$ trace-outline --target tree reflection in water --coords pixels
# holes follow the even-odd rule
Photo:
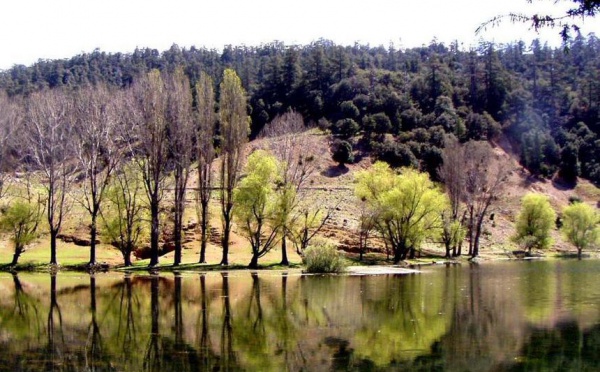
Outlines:
[[[138,343],[137,338],[138,334],[136,326],[136,318],[139,314],[140,305],[140,301],[138,297],[134,295],[133,286],[133,282],[131,274],[125,274],[123,281],[117,284],[114,288],[118,291],[119,303],[118,308],[116,337],[118,341],[116,344],[120,346],[121,363],[125,366],[130,366],[133,362],[132,353],[133,347]]]
[[[236,365],[236,357],[233,345],[233,337],[232,316],[231,302],[229,290],[229,280],[228,273],[222,273],[222,290],[223,308],[220,347],[221,347],[220,360],[220,367],[225,370],[232,370]]]
[[[160,277],[157,275],[153,275],[150,280],[151,302],[150,306],[151,320],[151,327],[149,339],[147,343],[143,366],[143,371],[161,371],[162,363],[162,347],[160,338],[159,321],[159,315],[160,311],[159,306],[159,289]]]
[[[559,263],[456,266],[429,269],[422,274],[409,276],[302,276],[298,274],[250,273],[244,272],[173,276],[100,274],[89,277],[62,273],[53,276],[34,274],[0,276],[0,286],[6,293],[0,300],[0,370],[78,370],[161,371],[259,370],[263,371],[354,370],[599,370],[600,343],[600,285],[596,279],[600,269],[582,262],[563,261]]]

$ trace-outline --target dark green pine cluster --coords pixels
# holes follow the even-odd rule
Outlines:
[[[458,43],[445,45],[434,40],[428,46],[406,49],[356,44],[351,46],[337,45],[327,40],[319,40],[307,45],[287,45],[277,42],[255,46],[227,46],[221,51],[202,48],[181,48],[176,45],[163,52],[152,49],[137,49],[131,53],[106,53],[98,50],[63,60],[41,60],[30,66],[16,66],[0,73],[0,87],[12,96],[23,95],[43,88],[74,87],[104,82],[123,87],[129,86],[141,73],[154,69],[170,71],[181,65],[194,85],[201,71],[206,71],[219,84],[224,68],[233,68],[240,77],[248,96],[252,136],[258,135],[267,122],[292,109],[302,114],[307,122],[328,130],[336,137],[335,147],[345,163],[369,154],[394,166],[414,165],[434,176],[442,160],[441,153],[446,135],[451,134],[461,141],[497,139],[504,135],[532,174],[543,177],[558,177],[567,182],[574,182],[579,175],[600,184],[600,41],[595,35],[571,37],[566,47],[552,48],[535,40],[530,46],[522,42],[501,45],[485,42],[470,49]]]

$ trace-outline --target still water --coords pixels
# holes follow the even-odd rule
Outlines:
[[[0,275],[0,371],[205,371],[222,370],[271,371],[343,371],[450,370],[455,371],[544,370],[600,370],[600,260],[568,261],[513,262],[426,268],[419,274],[399,276],[302,276],[296,273],[267,272],[256,274],[245,272],[149,276],[145,275],[99,274],[92,276],[71,273]]]

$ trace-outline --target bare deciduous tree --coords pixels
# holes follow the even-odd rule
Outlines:
[[[166,76],[165,80],[167,92],[167,102],[166,119],[168,128],[169,158],[174,178],[174,200],[173,215],[174,225],[173,234],[175,250],[174,261],[174,266],[180,265],[182,256],[182,242],[183,220],[186,204],[186,194],[192,159],[194,151],[194,144],[195,130],[192,118],[192,96],[189,81],[182,69],[178,68],[174,73]]]
[[[197,147],[198,175],[198,189],[196,194],[201,240],[199,263],[206,263],[206,248],[208,240],[209,224],[209,205],[213,180],[212,169],[212,164],[216,155],[214,144],[216,118],[215,107],[215,97],[213,87],[213,82],[210,76],[204,72],[201,72],[200,77],[195,87],[197,104],[196,105],[197,135],[196,141]]]
[[[167,110],[167,94],[161,74],[158,70],[153,70],[147,74],[140,77],[128,92],[127,99],[127,108],[124,112],[126,129],[128,133],[128,141],[132,157],[140,169],[148,201],[151,222],[150,233],[150,266],[158,265],[159,257],[160,209],[164,194],[164,190],[168,175],[168,127],[165,115]]]
[[[14,129],[19,128],[23,113],[20,105],[8,98],[4,92],[0,92],[0,200],[5,196],[7,189],[7,184],[10,180],[11,174],[11,151],[18,151],[15,145],[18,143],[24,143],[17,138],[20,134]]]
[[[114,173],[110,187],[107,193],[108,208],[102,208],[102,216],[105,226],[107,235],[111,238],[111,244],[115,245],[121,252],[123,257],[125,266],[131,266],[131,256],[139,240],[143,230],[143,205],[140,198],[144,188],[138,166],[132,163],[120,162]]]
[[[119,146],[123,144],[116,136],[117,115],[118,115],[113,96],[106,86],[101,86],[86,88],[76,93],[74,103],[74,120],[75,128],[74,132],[75,152],[85,179],[81,182],[83,194],[79,200],[84,209],[89,213],[91,219],[90,230],[90,253],[89,266],[96,265],[97,220],[104,197],[111,178],[121,158],[121,152]]]
[[[503,185],[506,179],[508,173],[506,165],[502,160],[496,157],[488,142],[472,141],[465,144],[465,163],[461,168],[465,174],[465,196],[467,208],[468,223],[469,253],[473,258],[479,256],[479,243],[482,232],[484,220],[494,202],[501,196]]]
[[[219,107],[221,140],[220,155],[221,159],[220,170],[220,198],[223,230],[222,241],[223,255],[220,265],[228,265],[229,242],[232,224],[234,202],[233,198],[234,190],[237,185],[241,169],[245,145],[248,141],[249,127],[249,118],[247,114],[246,97],[239,78],[233,69],[226,69],[223,74],[223,80],[220,85],[220,94]]]
[[[304,185],[306,181],[314,172],[316,168],[313,155],[306,150],[313,148],[311,143],[313,138],[305,133],[306,128],[302,115],[292,110],[276,117],[262,130],[262,136],[270,138],[269,145],[270,150],[277,158],[281,165],[281,184],[279,188],[281,194],[281,211],[283,219],[281,246],[282,256],[281,265],[289,265],[287,250],[287,239],[292,233],[289,226],[292,219],[302,219],[302,215],[294,216],[301,200],[299,191]],[[304,211],[309,215],[309,211]]]
[[[68,198],[69,189],[73,182],[76,168],[72,161],[73,157],[72,147],[72,129],[73,125],[72,108],[73,102],[72,97],[60,90],[53,90],[33,93],[28,99],[26,111],[25,126],[27,137],[28,156],[43,175],[42,185],[45,191],[46,214],[50,232],[50,264],[57,265],[56,250],[56,240],[62,226],[63,220],[69,207]]]
[[[454,136],[446,136],[445,141],[445,146],[442,155],[443,163],[438,170],[438,174],[440,178],[444,183],[446,192],[450,201],[450,213],[443,215],[444,228],[442,235],[442,240],[447,249],[446,256],[449,256],[450,249],[452,252],[452,256],[460,256],[462,248],[462,239],[454,239],[457,228],[457,224],[461,224],[466,211],[463,211],[463,217],[458,217],[461,212],[461,207],[465,200],[465,190],[466,174],[463,167],[466,162],[466,158],[465,149]]]

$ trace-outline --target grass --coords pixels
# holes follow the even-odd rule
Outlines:
[[[230,265],[226,267],[219,265],[222,257],[221,248],[212,244],[208,245],[206,254],[207,264],[199,264],[199,242],[195,241],[185,246],[182,255],[182,264],[178,266],[172,266],[174,252],[159,257],[159,264],[153,269],[161,271],[183,271],[187,270],[210,271],[245,269],[250,261],[251,253],[245,241],[234,233],[230,250],[229,261]],[[49,264],[50,259],[49,238],[43,237],[23,253],[19,259],[19,264],[14,268],[10,267],[13,255],[12,244],[6,239],[0,240],[0,271],[6,271],[15,269],[19,271],[48,271],[52,269]],[[76,271],[85,271],[89,258],[89,247],[82,247],[69,243],[65,243],[59,240],[57,244],[57,260],[61,268]],[[111,267],[121,271],[148,271],[149,260],[137,260],[132,256],[133,266],[128,268],[124,267],[121,253],[112,246],[104,244],[98,244],[96,254],[98,263],[106,263]],[[278,269],[297,268],[301,266],[301,259],[290,246],[288,250],[289,266],[280,266],[281,254],[280,249],[274,249],[259,261],[260,269]]]

